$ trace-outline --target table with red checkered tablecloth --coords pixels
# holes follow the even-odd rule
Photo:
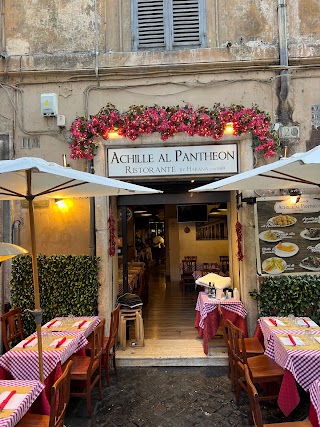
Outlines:
[[[228,319],[244,332],[244,334],[247,338],[247,328],[246,321],[247,311],[242,302],[238,300],[230,299],[221,299],[221,300],[209,298],[208,294],[204,292],[200,292],[198,296],[196,307],[196,314],[195,327],[198,331],[199,336],[203,337],[203,346],[205,354],[208,354],[208,341],[216,335],[220,322],[219,314],[217,308],[220,303],[223,314],[226,320]]]
[[[319,427],[320,425],[320,379],[316,379],[312,384],[310,388],[310,408],[309,419],[313,427]]]
[[[281,317],[277,318],[265,318],[259,318],[259,323],[264,336],[265,349],[265,353],[276,361],[285,371],[278,399],[278,406],[287,417],[298,404],[300,400],[296,385],[296,381],[306,392],[310,389],[311,385],[315,379],[320,378],[320,344],[316,341],[312,343],[308,343],[305,337],[305,331],[308,330],[315,337],[320,337],[320,330],[319,326],[310,327],[293,324],[286,318]],[[298,337],[303,341],[304,345],[284,345],[281,338],[288,337],[289,334],[294,337]],[[272,321],[276,321],[277,325],[273,325]],[[304,319],[311,322],[309,318]]]
[[[37,398],[45,387],[40,381],[12,380],[0,380],[0,401],[6,398],[11,391],[15,391],[16,392],[4,407],[4,408],[0,413],[0,427],[12,427],[16,425],[28,411]]]

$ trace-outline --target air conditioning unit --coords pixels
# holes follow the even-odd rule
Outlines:
[[[52,117],[56,117],[58,114],[58,95],[54,93],[43,93],[45,94],[41,94],[41,113],[43,116]]]

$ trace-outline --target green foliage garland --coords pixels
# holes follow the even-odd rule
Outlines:
[[[264,280],[260,287],[260,293],[256,290],[249,293],[259,304],[260,316],[286,316],[290,314],[297,316],[308,316],[313,320],[318,323],[320,322],[320,275],[303,275],[289,276],[281,276],[269,277]]]
[[[42,255],[38,255],[37,259],[41,307],[43,311],[43,324],[57,316],[66,316],[71,315],[82,316],[97,315],[98,311],[98,294],[99,284],[98,280],[99,262],[99,258],[88,256],[58,255],[48,256]],[[14,258],[12,264],[12,274],[10,283],[11,289],[11,298],[13,307],[21,307],[23,310],[28,309],[34,309],[34,294],[31,256],[26,255]],[[23,320],[23,325],[26,336],[35,331],[35,325],[33,316],[28,312],[23,312],[22,316]]]

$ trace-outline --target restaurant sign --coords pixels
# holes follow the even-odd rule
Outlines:
[[[124,148],[111,148],[107,150],[108,162],[108,177],[127,178],[145,176],[159,176],[223,174],[237,173],[238,169],[237,148],[237,144],[232,144],[218,145],[214,145],[167,147]]]
[[[288,197],[267,198],[258,198],[255,207],[255,221],[257,253],[257,269],[259,274],[266,275],[274,275],[302,273],[320,273],[320,200],[305,196],[301,197],[298,203],[292,203]]]

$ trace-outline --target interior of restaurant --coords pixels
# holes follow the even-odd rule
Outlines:
[[[191,283],[186,283],[182,277],[184,260],[191,256],[195,257],[195,274],[203,275],[209,271],[215,272],[223,276],[229,276],[228,209],[228,202],[200,203],[193,204],[187,203],[177,204],[135,205],[126,207],[127,217],[127,255],[128,265],[134,261],[144,262],[146,267],[148,276],[147,291],[139,289],[139,285],[129,286],[129,292],[140,294],[144,304],[143,309],[143,314],[146,339],[188,339],[197,337],[197,332],[194,326],[195,316],[195,308],[199,288],[195,284],[195,275],[191,278]],[[118,225],[119,240],[118,253],[120,270],[123,261],[122,252],[122,225],[121,210],[119,210]],[[155,244],[156,236],[161,236],[161,241],[158,252]]]

